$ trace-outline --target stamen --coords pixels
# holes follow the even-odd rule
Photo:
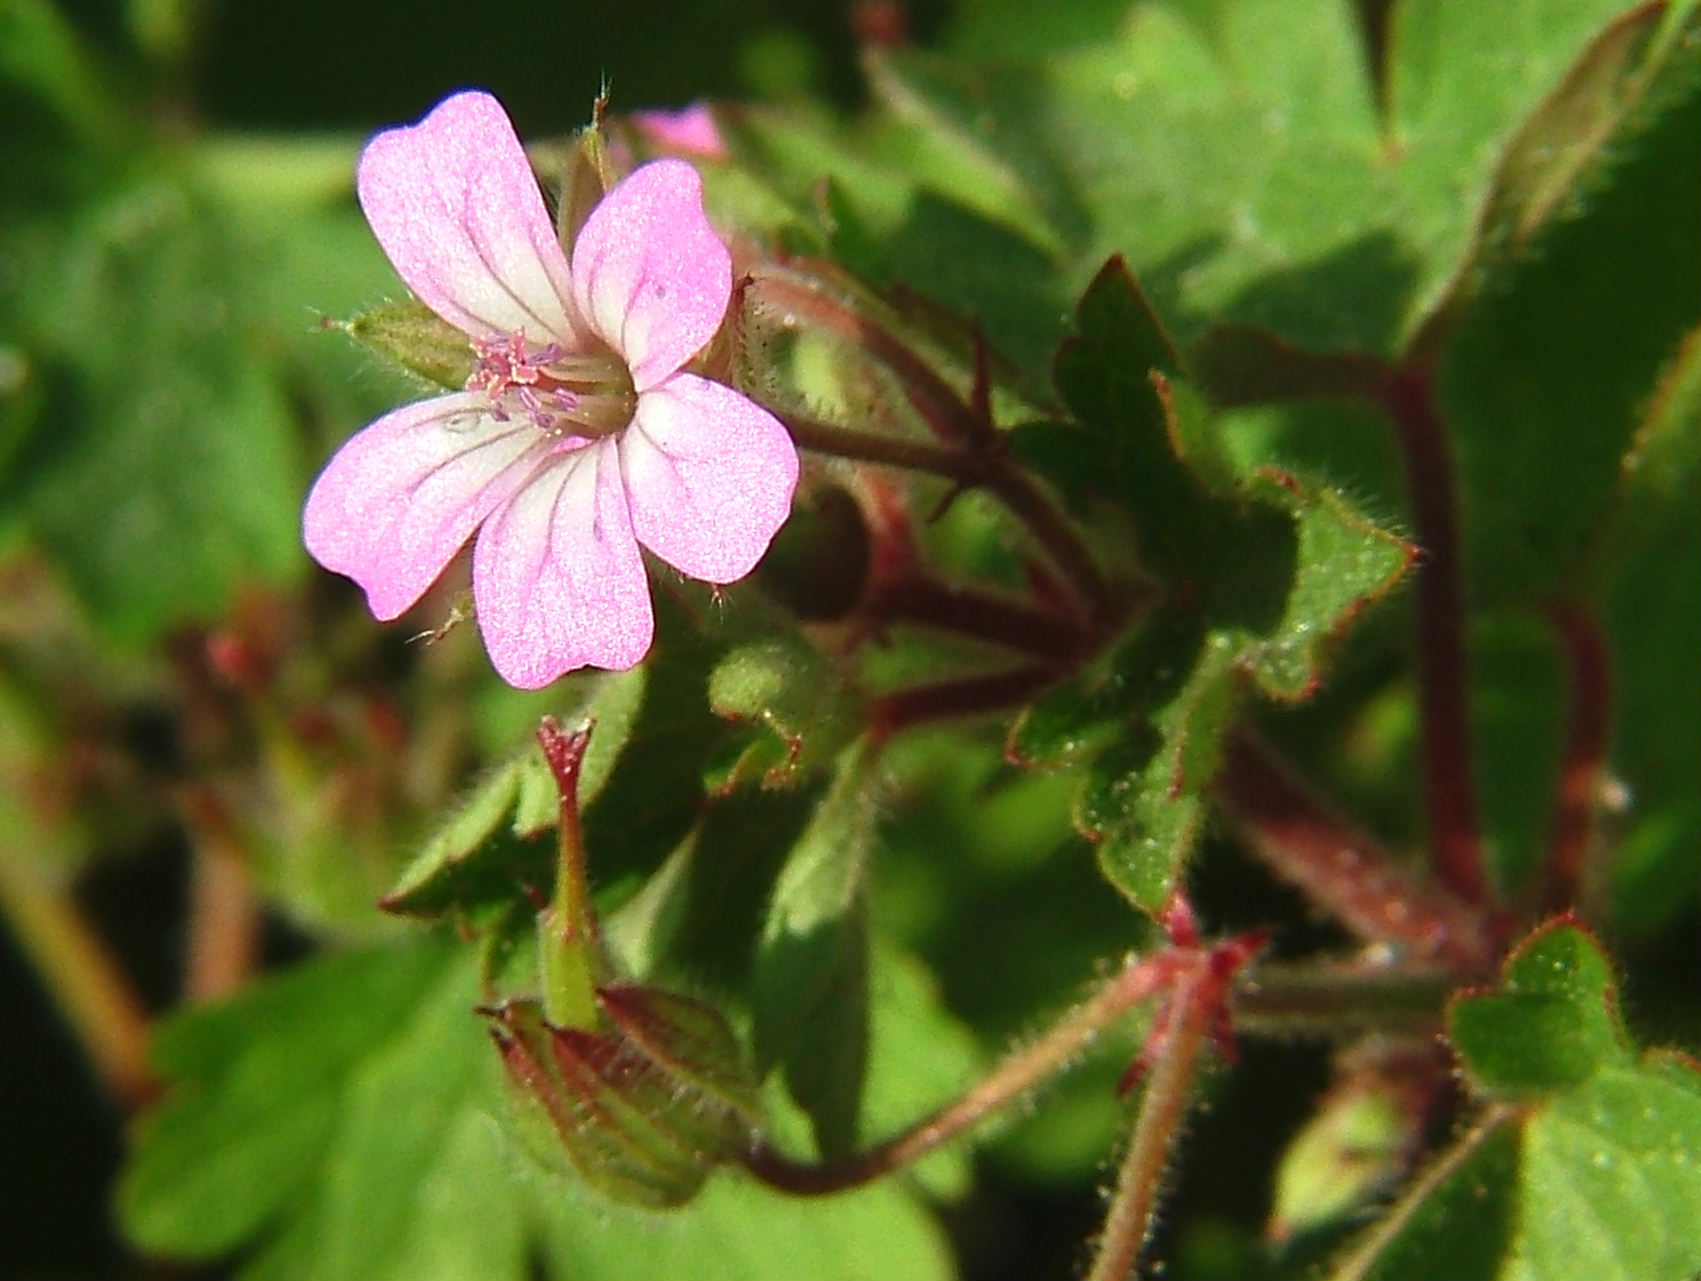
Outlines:
[[[524,331],[472,340],[477,362],[465,385],[467,390],[481,392],[490,399],[492,416],[501,422],[509,421],[516,406],[540,429],[554,434],[572,427],[597,429],[594,434],[603,435],[629,421],[631,393],[630,376],[612,353],[571,353],[554,341],[530,350]]]

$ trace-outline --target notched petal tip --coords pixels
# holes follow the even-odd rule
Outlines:
[[[641,392],[668,378],[709,342],[721,325],[731,296],[731,257],[703,210],[701,178],[691,165],[679,159],[661,159],[641,166],[614,188],[592,212],[574,245],[572,263],[573,298],[581,318],[628,361],[636,388]]]
[[[633,527],[639,541],[681,572],[704,581],[722,584],[740,580],[754,568],[790,514],[800,464],[790,433],[765,409],[729,386],[681,373],[640,397],[634,421],[618,445]]]

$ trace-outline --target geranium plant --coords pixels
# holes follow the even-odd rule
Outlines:
[[[1680,1281],[1701,1271],[1701,1045],[1681,956],[1701,910],[1695,485],[1701,449],[1701,20],[1695,4],[1139,0],[1086,6],[965,5],[934,43],[911,43],[896,6],[858,7],[867,105],[841,112],[718,100],[659,110],[599,97],[585,127],[523,142],[494,94],[464,87],[362,146],[176,138],[130,119],[51,5],[12,5],[1,67],[43,146],[21,147],[0,282],[20,335],[0,346],[7,573],[20,621],[0,633],[2,895],[13,933],[129,1123],[114,1202],[130,1251],[264,1278],[1164,1277]],[[143,1014],[125,965],[63,884],[141,831],[187,852],[186,971],[170,1010]],[[171,761],[118,732],[138,701],[169,731]],[[142,156],[85,190],[63,155]]]

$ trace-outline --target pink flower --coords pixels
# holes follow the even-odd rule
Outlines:
[[[713,112],[705,102],[695,102],[677,110],[651,109],[633,111],[631,119],[650,145],[682,154],[697,155],[710,159],[726,159],[728,151]]]
[[[767,411],[733,389],[682,370],[719,329],[731,292],[730,255],[704,216],[699,175],[683,160],[658,160],[631,173],[591,213],[566,259],[514,129],[494,97],[471,91],[445,100],[417,125],[381,132],[360,157],[357,192],[369,222],[400,276],[421,301],[468,336],[479,363],[465,390],[404,406],[374,422],[342,446],[314,484],[304,511],[304,542],[319,563],[358,582],[378,619],[392,620],[416,602],[476,529],[472,595],[493,666],[513,685],[535,689],[582,665],[621,670],[640,662],[652,642],[653,616],[640,544],[686,575],[717,584],[749,574],[788,515],[799,463],[787,430]]]

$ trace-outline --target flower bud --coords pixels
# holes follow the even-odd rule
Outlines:
[[[688,1202],[717,1163],[743,1153],[756,1121],[755,1085],[742,1064],[732,1032],[718,1012],[687,998],[623,984],[598,994],[614,1028],[610,1033],[550,1025],[538,1001],[518,1000],[484,1010],[512,1087],[515,1127],[529,1152],[545,1166],[568,1168],[609,1199],[661,1209]]]

